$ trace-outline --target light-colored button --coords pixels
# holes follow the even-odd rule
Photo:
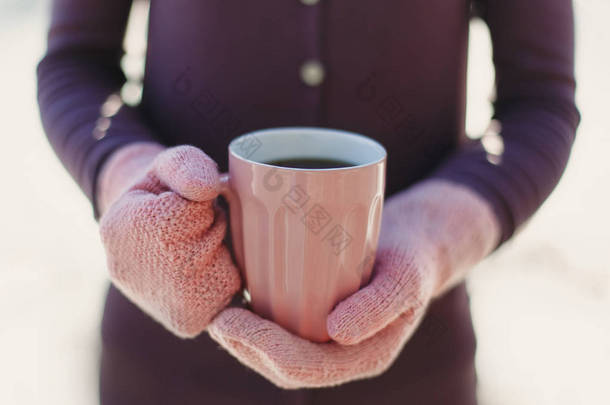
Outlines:
[[[318,4],[320,0],[300,0],[302,4],[307,5],[314,5]]]
[[[309,86],[313,87],[318,86],[323,82],[325,74],[324,68],[322,64],[317,60],[307,60],[301,67],[300,75],[303,82]]]

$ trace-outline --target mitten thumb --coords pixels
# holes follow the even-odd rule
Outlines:
[[[153,171],[160,181],[174,192],[186,199],[193,201],[206,201],[214,199],[218,195],[219,189],[219,176],[216,163],[211,158],[198,148],[186,145],[169,148],[157,156],[153,163]]]

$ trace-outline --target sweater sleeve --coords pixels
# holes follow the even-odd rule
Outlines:
[[[573,10],[571,0],[482,0],[482,16],[490,29],[493,46],[493,56],[496,73],[496,99],[494,103],[494,118],[497,124],[501,148],[489,148],[484,140],[468,141],[432,175],[461,183],[471,188],[491,203],[502,227],[501,243],[510,238],[516,229],[532,215],[549,195],[558,182],[566,166],[580,118],[575,102]]]
[[[132,0],[53,0],[50,26],[48,34],[47,52],[37,66],[38,100],[43,127],[50,143],[58,157],[92,203],[95,217],[98,216],[95,192],[96,177],[103,162],[114,150],[128,143],[138,141],[156,141],[137,109],[123,104],[117,94],[126,80],[119,64],[123,53],[123,40]]]

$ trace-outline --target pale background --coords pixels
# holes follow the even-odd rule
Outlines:
[[[479,346],[477,358],[482,403],[494,405],[610,404],[610,128],[608,107],[610,60],[609,0],[576,0],[578,99],[583,118],[568,170],[554,194],[519,236],[471,273],[469,285]],[[0,404],[88,405],[97,403],[97,369],[101,308],[107,280],[103,253],[88,203],[55,158],[41,130],[35,98],[35,65],[44,49],[48,0],[0,0],[0,130],[6,141],[0,151],[1,208],[0,217]],[[468,132],[480,133],[485,129],[491,111],[489,102],[493,77],[488,33],[484,25],[476,21],[472,26],[469,90]],[[133,76],[140,75],[145,24],[140,20],[133,24],[128,47],[133,56],[126,60],[125,68]],[[139,7],[139,16],[145,15],[145,7]]]

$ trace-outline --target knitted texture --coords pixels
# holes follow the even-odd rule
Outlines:
[[[129,189],[135,182],[140,180],[147,172],[151,164],[158,155],[166,149],[166,147],[157,143],[147,142],[135,142],[120,148],[111,155],[103,165],[97,180],[96,195],[95,201],[100,215],[106,212],[110,205]]]
[[[500,236],[500,226],[488,203],[462,185],[443,180],[432,180],[420,183],[388,200],[385,205],[374,276],[367,286],[338,304],[327,320],[327,328],[332,339],[345,344],[355,344],[382,329],[402,313],[410,313],[415,318],[421,317],[430,299],[440,295],[463,280],[468,270],[490,253],[497,244]]]
[[[213,202],[219,191],[218,172],[215,162],[196,147],[181,146],[165,150],[157,155],[141,177],[112,203],[100,220],[100,233],[106,252],[111,280],[130,300],[176,335],[183,337],[194,337],[203,331],[212,317],[228,304],[240,287],[239,273],[232,261],[229,251],[223,243],[227,222],[225,213]]]
[[[209,335],[240,361],[282,388],[297,388],[331,386],[354,380],[378,375],[390,367],[404,345],[419,325],[431,300],[438,296],[463,279],[467,270],[491,252],[498,242],[500,227],[491,209],[484,200],[463,186],[441,180],[430,180],[416,185],[389,199],[385,205],[378,251],[372,278],[369,284],[337,305],[327,319],[328,331],[334,342],[324,343],[313,343],[291,334],[272,322],[261,318],[245,309],[229,308],[221,312],[208,327]]]
[[[413,331],[413,320],[406,315],[400,315],[396,321],[369,339],[354,346],[344,346],[337,343],[314,343],[296,336],[270,321],[266,320],[247,310],[239,308],[228,308],[221,312],[208,327],[209,335],[243,364],[253,369],[281,388],[289,389],[321,387],[336,385],[349,381],[371,377],[381,374],[390,366]]]

